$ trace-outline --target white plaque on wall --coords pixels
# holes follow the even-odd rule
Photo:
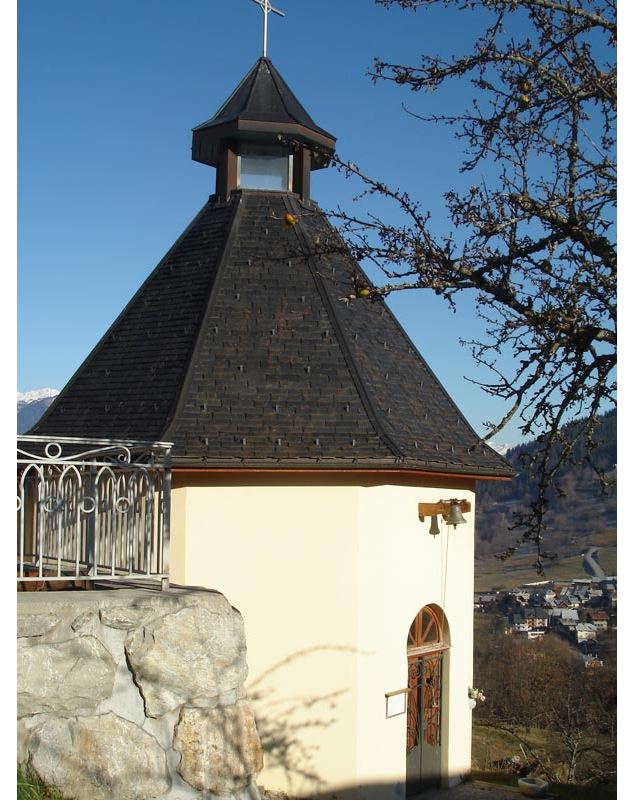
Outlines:
[[[391,692],[385,694],[386,700],[386,718],[397,716],[405,713],[407,705],[406,701],[408,690],[409,689],[406,688]]]

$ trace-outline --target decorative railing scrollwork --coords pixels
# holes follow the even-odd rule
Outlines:
[[[67,438],[50,439],[34,436],[18,437],[18,581],[93,580],[99,577],[110,580],[159,579],[166,585],[169,578],[169,530],[171,475],[171,443]]]

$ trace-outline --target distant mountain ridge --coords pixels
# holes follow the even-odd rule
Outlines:
[[[616,540],[617,519],[615,487],[603,493],[592,468],[585,464],[572,465],[564,465],[559,480],[566,497],[551,496],[546,519],[547,525],[545,545],[547,550],[557,552],[559,556],[578,555],[582,547]],[[475,549],[477,557],[502,552],[518,538],[517,532],[507,530],[513,524],[513,511],[527,508],[536,495],[536,487],[522,463],[522,456],[538,449],[535,441],[511,448],[504,456],[517,469],[518,475],[510,481],[477,482],[476,499],[476,536]],[[597,434],[598,445],[594,451],[594,462],[608,475],[613,472],[617,459],[617,412],[613,410],[601,416]],[[576,447],[576,458],[582,458],[582,444]]]
[[[51,388],[44,388],[21,393],[17,392],[17,434],[20,435],[25,433],[37,422],[59,393],[59,390]]]
[[[17,399],[18,405],[32,402],[44,399],[53,398],[59,393],[59,390],[51,388],[45,388],[41,389],[33,390],[23,393],[17,392]]]

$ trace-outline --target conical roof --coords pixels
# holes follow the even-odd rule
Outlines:
[[[505,460],[481,442],[382,300],[350,299],[352,275],[366,278],[319,207],[308,208],[292,193],[241,190],[232,194],[229,204],[208,202],[129,303],[32,432],[36,434],[172,441],[175,465],[213,468],[286,468],[400,469],[490,477],[514,474]],[[283,217],[288,213],[298,216],[298,224],[287,227]]]
[[[336,140],[334,136],[317,125],[288,86],[271,61],[263,56],[254,65],[214,116],[193,129],[192,158],[216,167],[221,140],[233,137],[240,139],[268,139],[276,142],[279,135],[285,135],[312,146],[316,146],[327,155],[333,153]],[[324,159],[314,159],[313,168],[327,165]]]

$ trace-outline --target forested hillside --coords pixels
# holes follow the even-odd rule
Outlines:
[[[581,547],[614,544],[616,537],[616,487],[612,487],[604,495],[593,469],[589,465],[579,464],[565,467],[561,476],[561,487],[565,493],[564,498],[551,494],[547,518],[548,524],[545,540],[546,551],[557,553],[560,558],[580,553]],[[530,454],[536,447],[534,442],[516,447],[507,452],[506,457],[517,469],[518,476],[509,482],[477,482],[476,555],[483,556],[505,551],[518,537],[518,532],[509,530],[514,521],[513,512],[527,506],[536,497],[536,489],[522,460],[523,454]],[[606,471],[612,470],[617,461],[617,416],[614,410],[602,416],[598,436],[599,445],[595,452],[595,463]],[[581,448],[576,457],[582,455]]]

